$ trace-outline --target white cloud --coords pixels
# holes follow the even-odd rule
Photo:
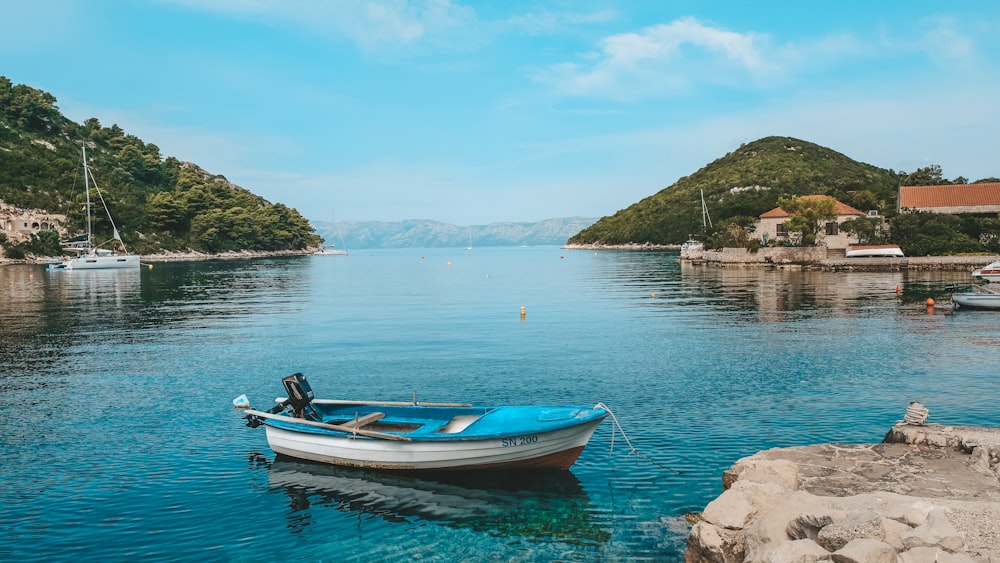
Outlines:
[[[949,18],[934,20],[931,27],[921,36],[921,46],[928,54],[930,59],[943,64],[969,62],[974,56],[975,51],[974,46],[969,36],[959,31],[954,20]]]
[[[820,68],[833,62],[870,51],[849,33],[836,33],[804,42],[776,45],[768,33],[738,32],[708,25],[692,17],[684,17],[667,24],[654,25],[638,31],[613,35],[602,39],[595,50],[581,54],[578,61],[556,63],[536,74],[535,79],[548,84],[564,95],[597,97],[626,101],[685,93],[704,85],[722,85],[735,88],[758,87],[774,88],[804,69]]]
[[[272,23],[286,22],[323,33],[332,33],[349,39],[365,49],[374,49],[415,44],[420,41],[437,41],[447,33],[457,31],[465,32],[476,23],[475,11],[471,8],[453,4],[450,0],[369,0],[364,2],[352,0],[325,0],[321,2],[286,0],[258,0],[250,2],[243,0],[162,0],[163,2],[183,5],[193,9],[222,12]]]
[[[599,50],[582,55],[583,62],[557,63],[535,77],[541,81],[549,83],[565,94],[573,95],[607,97],[625,100],[681,91],[698,81],[729,81],[733,71],[748,75],[773,73],[775,69],[766,56],[768,39],[764,34],[739,33],[709,26],[687,16],[670,23],[648,27],[638,32],[624,33],[607,37],[600,41]]]
[[[585,13],[548,11],[543,10],[521,14],[508,18],[505,23],[510,26],[532,35],[538,35],[562,31],[568,26],[605,23],[615,20],[618,16],[616,12],[609,10],[602,10]]]

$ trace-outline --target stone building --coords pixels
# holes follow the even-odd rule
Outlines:
[[[807,199],[833,199],[835,207],[836,216],[834,220],[827,222],[818,234],[817,244],[825,246],[829,249],[845,249],[858,241],[851,241],[849,234],[840,230],[840,225],[849,220],[871,216],[878,217],[877,212],[863,212],[825,195],[810,195],[801,197]],[[779,242],[788,240],[789,234],[783,224],[792,216],[782,208],[778,207],[759,215],[759,220],[751,237],[763,241]]]
[[[67,219],[65,215],[53,214],[40,209],[26,210],[0,201],[0,230],[11,242],[22,242],[30,239],[31,235],[42,231],[51,230],[63,233]]]

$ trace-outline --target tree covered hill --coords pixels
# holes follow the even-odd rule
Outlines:
[[[775,207],[779,197],[815,194],[827,194],[860,210],[878,209],[881,213],[894,212],[899,176],[896,172],[855,161],[831,149],[790,137],[766,137],[745,145],[658,192],[610,216],[604,217],[568,240],[570,244],[621,244],[632,243],[679,244],[692,235],[705,234],[702,227],[701,194],[703,190],[708,210],[714,224],[738,217],[755,217]]]
[[[317,244],[322,241],[308,221],[295,210],[278,203],[274,204],[226,180],[223,176],[210,174],[196,165],[161,155],[158,147],[126,133],[116,125],[104,128],[95,117],[80,125],[62,116],[52,95],[25,85],[13,85],[8,78],[0,76],[0,200],[21,208],[39,209],[68,216],[70,234],[83,231],[85,218],[82,148],[86,142],[89,166],[125,242],[131,250],[145,254],[161,251],[191,249],[207,252],[238,250],[293,250]],[[101,212],[94,213],[95,237],[105,239],[111,237],[111,227]]]

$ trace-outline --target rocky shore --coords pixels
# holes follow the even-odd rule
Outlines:
[[[198,261],[209,260],[225,260],[272,257],[289,257],[309,255],[317,252],[316,247],[302,250],[272,251],[236,251],[217,253],[204,253],[191,250],[145,255],[141,255],[141,262],[145,264],[152,263]],[[0,256],[0,265],[9,264],[45,264],[56,258],[44,257],[38,257],[19,260],[11,260]]]
[[[690,532],[685,560],[689,563],[780,562],[975,562],[1000,563],[1000,429],[900,423],[893,427],[879,445],[823,445],[771,449],[740,460],[722,475],[724,493],[707,505]]]

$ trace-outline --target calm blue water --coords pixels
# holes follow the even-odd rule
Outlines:
[[[359,251],[350,256],[160,264],[140,272],[45,272],[42,266],[0,266],[0,439],[3,445],[0,560],[105,560],[338,561],[407,560],[625,561],[681,559],[687,532],[682,514],[699,510],[721,492],[721,473],[739,458],[770,447],[832,442],[877,443],[913,399],[928,405],[931,422],[999,426],[1000,314],[946,308],[945,284],[970,281],[967,273],[831,273],[682,268],[675,253],[590,252],[545,248]],[[267,448],[263,429],[246,429],[231,399],[244,392],[261,408],[281,394],[280,377],[302,371],[320,397],[498,403],[606,403],[642,456],[631,453],[606,420],[571,472],[443,479],[343,470],[277,459]],[[929,314],[924,304],[928,296],[943,304]]]

